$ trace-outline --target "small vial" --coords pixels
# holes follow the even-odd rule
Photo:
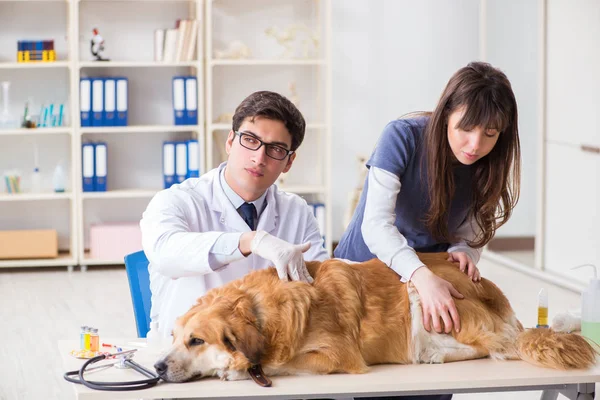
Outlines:
[[[86,327],[86,329],[84,333],[84,343],[83,350],[90,350],[91,345],[90,340],[90,333],[91,327]]]
[[[90,351],[95,352],[99,351],[99,340],[98,329],[96,328],[91,328],[90,331]]]
[[[85,349],[85,334],[88,328],[87,326],[81,326],[80,329],[80,349],[83,350]]]
[[[543,287],[538,294],[538,319],[537,328],[549,328],[548,321],[548,295],[546,290]]]

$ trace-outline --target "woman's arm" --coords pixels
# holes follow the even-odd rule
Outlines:
[[[406,239],[399,231],[395,225],[395,207],[401,184],[399,178],[390,172],[376,167],[371,167],[368,176],[368,188],[364,215],[361,230],[365,244],[374,255],[400,275],[403,282],[409,281],[414,272],[423,265],[413,249],[408,244]]]
[[[368,189],[363,222],[361,229],[365,242],[371,252],[401,276],[402,281],[410,280],[415,286],[421,298],[423,313],[423,325],[426,330],[430,332],[432,324],[435,331],[439,333],[444,331],[448,333],[453,329],[460,332],[460,320],[453,297],[460,298],[464,297],[449,282],[432,273],[420,260],[413,249],[409,246],[405,237],[400,233],[395,225],[395,207],[401,184],[399,178],[390,172],[371,166],[368,177]]]

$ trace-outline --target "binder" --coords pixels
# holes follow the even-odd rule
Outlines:
[[[82,144],[82,188],[83,192],[90,192],[95,191],[95,154],[94,145],[90,143]]]
[[[313,205],[315,214],[321,235],[325,241],[326,228],[325,230],[326,226],[325,205],[322,203],[314,203]]]
[[[116,79],[116,126],[128,126],[128,78],[121,77]]]
[[[91,78],[92,88],[92,126],[99,127],[103,126],[104,102],[104,82],[102,78]]]
[[[102,192],[107,191],[107,147],[106,143],[97,143],[94,145],[95,151],[95,191]]]
[[[187,178],[194,178],[199,177],[199,144],[197,140],[187,140]]]
[[[198,125],[198,116],[197,85],[197,77],[186,77],[185,80],[185,123],[188,125]]]
[[[88,78],[80,78],[80,111],[81,127],[87,127],[92,126],[91,119],[91,105],[92,99],[91,80]]]
[[[185,106],[185,77],[174,77],[172,82],[173,90],[173,99],[174,121],[175,125],[186,125]]]
[[[188,158],[187,149],[187,142],[176,142],[175,147],[175,165],[176,183],[182,183],[186,179],[187,173]]]
[[[104,80],[104,126],[116,126],[116,80],[112,78],[108,78]]]
[[[167,189],[171,187],[175,182],[175,142],[163,142],[163,174],[164,188]]]

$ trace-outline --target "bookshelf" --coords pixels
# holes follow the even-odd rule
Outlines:
[[[220,162],[214,148],[231,127],[230,123],[217,121],[218,114],[232,110],[246,95],[257,90],[275,90],[291,98],[289,82],[296,81],[301,109],[308,123],[306,137],[293,168],[279,188],[303,196],[309,201],[326,203],[327,248],[331,251],[331,197],[330,182],[331,126],[330,29],[331,0],[258,0],[254,2],[239,0],[47,0],[35,2],[40,16],[32,17],[28,10],[31,0],[1,0],[0,5],[0,22],[8,33],[0,38],[0,81],[11,80],[11,113],[21,116],[23,103],[31,96],[38,103],[47,98],[65,103],[65,126],[52,128],[0,130],[0,171],[16,168],[23,172],[24,181],[33,167],[31,142],[45,151],[39,162],[46,191],[38,193],[7,194],[3,185],[0,191],[0,218],[9,217],[1,229],[57,228],[59,235],[59,257],[55,259],[17,260],[0,260],[0,268],[46,266],[76,266],[115,265],[124,263],[121,259],[93,259],[88,252],[90,226],[95,223],[138,222],[149,201],[162,187],[162,142],[166,140],[198,139],[202,174]],[[79,79],[86,76],[123,76],[129,79],[128,126],[110,127],[80,127]],[[194,61],[158,62],[153,59],[154,30],[174,27],[175,20],[180,19],[198,19],[199,25]],[[281,47],[263,31],[271,25],[285,26],[298,20],[319,31],[320,47],[310,58],[280,58]],[[108,188],[106,192],[82,192],[82,143],[102,141],[108,144]],[[171,98],[171,78],[177,75],[196,76],[198,84],[198,125],[174,125]],[[16,41],[23,38],[54,38],[58,61],[43,63],[16,63]],[[239,37],[252,46],[252,59],[215,59],[212,51]],[[106,43],[107,62],[92,62],[89,47],[91,29],[97,26]],[[63,162],[68,176],[66,193],[53,193],[51,184],[52,172],[58,162]],[[231,18],[244,22],[245,29],[225,24]],[[256,22],[251,15],[260,10],[266,17]],[[302,173],[307,170],[311,180],[303,179]]]

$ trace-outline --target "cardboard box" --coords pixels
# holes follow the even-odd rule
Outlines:
[[[58,235],[56,230],[16,230],[14,231],[0,231],[0,259],[25,259],[48,258],[56,258],[58,255]]]
[[[123,260],[125,256],[131,253],[136,252],[142,249],[141,231],[138,223],[108,223],[106,224],[92,225],[90,228],[90,257],[94,259],[111,260]]]

